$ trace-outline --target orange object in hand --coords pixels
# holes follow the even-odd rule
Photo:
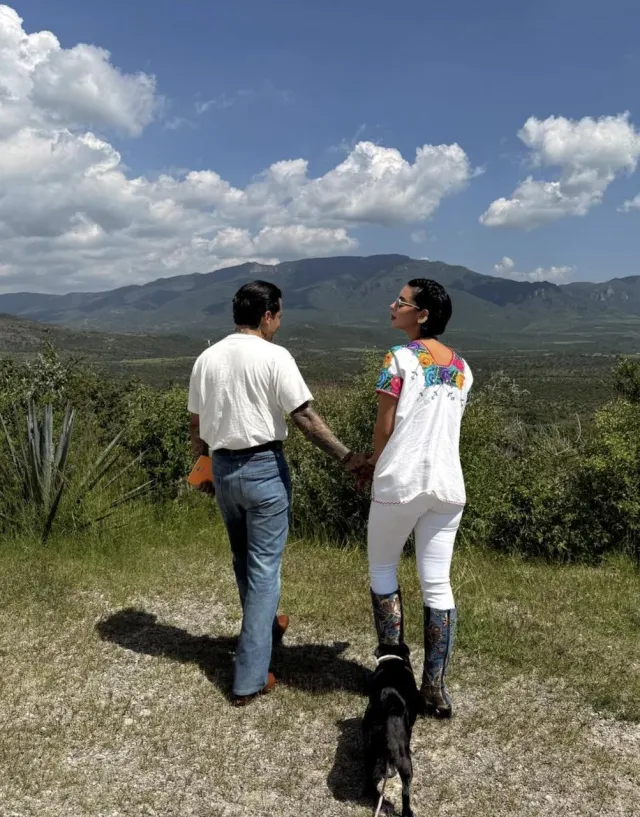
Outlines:
[[[212,462],[211,457],[202,455],[198,459],[187,478],[187,482],[191,485],[197,487],[206,482],[213,482]]]

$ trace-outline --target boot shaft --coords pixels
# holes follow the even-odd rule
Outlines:
[[[396,645],[404,643],[404,626],[401,593],[399,589],[391,593],[382,595],[371,592],[374,621],[379,645]]]
[[[444,676],[446,672],[446,666],[454,644],[457,619],[456,609],[440,610],[424,607],[424,636],[425,658],[428,654],[432,661],[440,661],[443,665],[442,670]]]
[[[424,643],[425,653],[423,675],[421,691],[425,701],[427,713],[440,717],[451,718],[453,709],[452,702],[445,685],[446,673],[454,642],[457,617],[455,608],[448,610],[438,610],[424,607]]]

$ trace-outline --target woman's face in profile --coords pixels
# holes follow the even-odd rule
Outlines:
[[[409,332],[415,331],[418,324],[418,319],[421,315],[422,311],[417,306],[414,301],[412,288],[405,284],[397,299],[390,306],[392,327]]]

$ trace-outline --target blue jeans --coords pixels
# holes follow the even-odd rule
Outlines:
[[[267,451],[256,454],[214,453],[213,468],[216,497],[229,536],[235,575],[243,611],[242,626],[236,654],[233,687],[233,695],[248,695],[258,692],[266,685],[272,648],[272,632],[280,595],[280,576],[282,556],[288,534],[291,487],[287,463],[281,451]]]

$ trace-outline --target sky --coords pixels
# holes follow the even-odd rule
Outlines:
[[[465,265],[477,272],[522,280],[597,281],[640,273],[640,40],[640,4],[635,0],[496,0],[448,2],[357,0],[308,3],[293,0],[173,1],[18,0],[0,7],[0,291],[96,291],[255,260],[267,263],[316,256],[395,253]]]

